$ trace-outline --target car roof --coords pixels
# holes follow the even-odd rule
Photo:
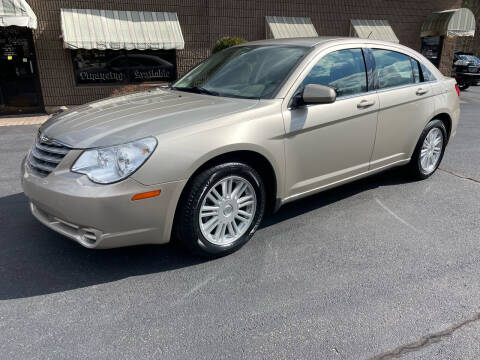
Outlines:
[[[330,45],[352,44],[372,44],[394,46],[400,49],[400,48],[411,50],[411,49],[397,43],[392,43],[392,42],[352,37],[326,36],[321,37],[290,38],[278,39],[272,39],[253,41],[241,44],[237,46],[254,45],[283,45],[292,46],[313,47],[317,47],[325,45],[332,46]]]
[[[340,37],[303,37],[299,38],[292,38],[272,39],[260,40],[248,42],[240,45],[293,45],[307,47],[313,47],[322,43],[332,42],[330,41],[345,39]]]

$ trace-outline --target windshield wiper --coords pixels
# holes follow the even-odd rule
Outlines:
[[[173,87],[172,89],[181,91],[185,91],[194,93],[205,94],[215,96],[219,96],[219,93],[202,87],[197,86],[194,86],[190,87]]]

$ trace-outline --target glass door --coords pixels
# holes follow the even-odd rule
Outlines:
[[[0,28],[0,115],[30,113],[41,111],[41,106],[36,71],[35,55],[31,30],[13,26]]]

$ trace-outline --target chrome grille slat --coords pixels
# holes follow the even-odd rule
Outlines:
[[[46,152],[41,150],[40,151],[39,151],[37,147],[33,147],[31,153],[36,159],[47,162],[57,164],[63,159],[63,156],[59,157],[57,157],[46,154]],[[41,151],[43,152],[43,154],[40,152]]]
[[[49,172],[42,170],[38,168],[33,167],[30,163],[30,161],[27,161],[27,165],[31,171],[32,171],[38,175],[38,176],[42,177],[46,177],[49,173]]]
[[[43,151],[60,155],[65,155],[68,153],[69,149],[67,148],[63,148],[54,146],[50,146],[43,144],[39,143],[37,139],[37,141],[35,145],[37,148]]]
[[[39,177],[46,177],[56,168],[70,150],[70,148],[61,144],[57,143],[42,136],[38,136],[29,154],[27,163],[30,169],[32,169]]]
[[[29,158],[30,165],[33,167],[38,168],[42,170],[50,173],[51,172],[55,169],[55,166],[49,164],[45,162],[46,163],[43,163],[36,159],[35,157],[31,156]]]

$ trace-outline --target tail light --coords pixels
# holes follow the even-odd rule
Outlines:
[[[455,89],[457,93],[458,96],[460,96],[460,89],[457,83],[455,85]]]

